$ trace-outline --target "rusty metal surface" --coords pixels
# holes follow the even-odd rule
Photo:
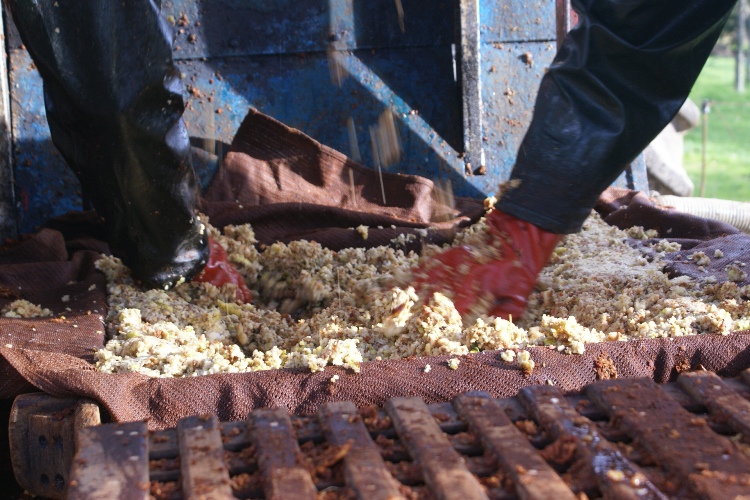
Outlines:
[[[329,403],[314,416],[289,416],[283,409],[259,410],[251,413],[247,422],[221,423],[221,445],[214,438],[213,451],[222,450],[235,498],[281,498],[267,487],[275,477],[293,469],[296,483],[308,485],[294,489],[295,497],[308,497],[316,492],[328,498],[578,498],[584,494],[591,498],[734,498],[750,494],[750,467],[744,410],[750,390],[742,379],[725,380],[708,373],[682,374],[677,384],[658,385],[647,379],[599,381],[578,394],[565,394],[552,386],[533,386],[522,390],[516,398],[493,399],[482,393],[467,393],[450,402],[426,406],[419,398],[394,398],[383,407],[356,408],[349,402]],[[151,493],[156,499],[180,499],[181,467],[180,437],[174,429],[149,434]],[[104,450],[98,453],[111,463],[97,465],[113,470],[127,458]],[[94,465],[77,461],[78,469]],[[83,471],[73,471],[75,477],[87,477]],[[114,423],[97,428],[109,428],[118,429]]]

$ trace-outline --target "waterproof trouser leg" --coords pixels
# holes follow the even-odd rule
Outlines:
[[[207,235],[194,213],[197,192],[195,175],[191,165],[189,137],[182,117],[184,106],[180,76],[172,60],[172,31],[153,0],[108,1],[104,0],[6,0],[22,39],[43,78],[46,110],[53,142],[81,182],[83,190],[107,226],[110,246],[139,277],[153,285],[167,288],[182,278],[188,279],[201,270],[208,257]]]
[[[737,0],[573,0],[574,9],[579,13],[580,24],[569,33],[549,70],[542,80],[531,124],[518,152],[511,179],[520,181],[519,186],[505,193],[497,206],[501,211],[532,223],[551,233],[570,233],[578,231],[600,195],[674,117],[689,94]]]

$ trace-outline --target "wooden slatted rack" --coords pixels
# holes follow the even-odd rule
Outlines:
[[[246,421],[221,423],[213,416],[193,416],[181,420],[175,429],[148,433],[145,423],[106,424],[80,428],[77,435],[78,451],[71,468],[68,499],[112,498],[177,499],[187,498],[362,499],[429,498],[450,499],[503,498],[575,499],[585,494],[590,498],[660,499],[665,498],[736,498],[750,494],[750,371],[738,379],[723,379],[708,371],[681,374],[677,383],[658,385],[647,379],[608,380],[591,384],[578,394],[566,395],[554,386],[535,386],[522,389],[516,398],[494,399],[483,393],[466,393],[449,403],[426,405],[420,398],[393,398],[383,407],[356,408],[351,402],[327,403],[314,416],[291,416],[281,409],[254,410]]]

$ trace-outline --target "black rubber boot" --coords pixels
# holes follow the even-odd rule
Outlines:
[[[172,60],[172,28],[160,14],[157,4],[150,0],[105,1],[101,0],[9,0],[8,4],[23,41],[43,79],[47,117],[53,141],[82,184],[83,191],[107,225],[110,248],[133,270],[135,276],[154,286],[166,288],[183,279],[189,279],[200,272],[208,257],[208,238],[202,225],[194,213],[197,193],[196,178],[190,160],[189,137],[182,117],[184,106],[180,76]]]
[[[579,17],[579,25],[569,33],[548,72],[543,77],[530,127],[520,147],[511,178],[520,181],[519,186],[505,193],[498,204],[499,209],[553,233],[569,233],[578,231],[600,195],[674,117],[688,96],[737,0],[572,0]]]

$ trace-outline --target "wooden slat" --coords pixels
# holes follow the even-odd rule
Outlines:
[[[149,441],[150,459],[171,458],[179,456],[179,447],[177,437],[177,430],[174,428],[150,432]],[[234,451],[238,451],[251,445],[249,437],[247,435],[247,423],[243,421],[220,422],[220,431],[222,438],[224,449]]]
[[[176,427],[149,433],[149,458],[152,459],[171,458],[179,456],[179,447]]]
[[[149,450],[151,459],[168,458],[176,457],[179,453],[176,428],[150,432]],[[232,422],[222,422],[220,426],[225,450],[238,451],[250,445],[251,441],[247,433],[247,421],[234,421]],[[439,415],[439,425],[443,432],[452,433],[459,432],[465,429],[465,424],[460,420],[451,404],[447,403],[431,403],[428,407],[433,415]],[[290,415],[293,425],[297,432],[298,441],[302,442],[312,440],[317,442],[323,439],[323,433],[315,419]],[[395,435],[394,431],[386,429],[381,432],[390,437]],[[521,405],[509,399],[502,402],[508,405]],[[386,414],[384,409],[377,409],[382,415]],[[458,451],[470,453],[473,450],[468,449]]]
[[[300,450],[289,415],[284,409],[260,409],[252,412],[248,418],[248,424],[250,437],[256,448],[258,467],[262,474],[265,493],[267,499],[289,500],[304,499],[314,499],[317,495],[317,490],[308,471],[298,463]]]
[[[326,438],[328,442],[335,446],[351,446],[344,459],[344,468],[347,486],[353,489],[361,499],[374,499],[393,500],[405,498],[398,490],[398,485],[387,469],[377,446],[374,442],[357,412],[356,406],[351,402],[328,403],[318,410],[318,416]]]
[[[566,438],[575,440],[576,448],[576,458],[582,460],[590,467],[605,498],[632,499],[664,499],[668,498],[651,483],[637,465],[625,458],[616,447],[603,438],[592,421],[580,415],[565,398],[563,394],[556,386],[530,386],[521,390],[519,397],[542,427],[556,439]]]
[[[35,495],[56,499],[64,497],[69,481],[69,473],[76,450],[75,436],[77,429],[101,423],[98,405],[88,400],[72,398],[59,398],[40,393],[21,395],[14,401],[9,424],[9,435],[12,466],[17,482],[27,491]]]
[[[153,482],[163,482],[180,481],[180,475],[179,462],[175,464],[174,468],[166,469],[154,469],[153,465],[150,468],[150,480]],[[179,461],[179,458],[175,459],[175,460]]]
[[[386,409],[392,420],[399,437],[406,445],[414,461],[421,466],[426,484],[437,498],[449,500],[464,500],[487,497],[478,481],[467,469],[463,459],[453,448],[450,442],[440,429],[425,403],[420,398],[393,398],[387,402]]]
[[[224,461],[222,441],[217,418],[213,415],[187,417],[178,421],[177,429],[180,454],[181,480],[183,496],[186,500],[211,498],[212,500],[229,499],[234,498],[230,484],[229,474]]]
[[[133,500],[149,498],[149,482],[147,438],[147,428],[145,422],[133,422],[121,424],[110,424],[84,428],[78,431],[77,440],[80,448],[73,462],[68,498],[72,500]]]
[[[678,379],[678,384],[697,401],[706,408],[715,420],[727,424],[732,429],[750,438],[750,401],[746,400],[724,382],[719,376],[712,372],[703,371],[701,372],[689,372],[681,374]]]
[[[42,485],[60,492],[64,491],[68,481],[68,471],[64,470],[63,464],[70,463],[68,457],[75,454],[75,433],[70,421],[66,419],[59,419],[51,415],[31,415],[28,421],[29,442],[38,445],[39,453],[31,458],[40,472],[40,481]]]
[[[722,379],[727,386],[731,388],[736,392],[746,399],[750,400],[750,386],[743,382],[741,376],[736,378],[726,378]]]
[[[225,422],[221,423],[221,432],[225,450],[238,451],[248,447],[251,444],[250,439],[247,433],[247,421],[234,421],[232,422]]]
[[[76,405],[74,413],[74,419],[73,421],[75,433],[82,428],[101,424],[101,416],[100,409],[97,403],[86,399],[79,399]]]
[[[539,454],[529,441],[505,414],[499,402],[485,393],[462,394],[454,400],[454,405],[474,435],[480,437],[485,450],[491,453],[506,473],[511,475],[519,497],[523,499],[539,499],[572,500],[578,498],[559,476]]]
[[[702,420],[683,408],[650,379],[600,381],[587,387],[587,394],[609,413],[611,418],[646,450],[653,460],[687,486],[696,497],[715,499],[737,498],[747,494],[750,489],[750,460],[734,447],[728,439],[713,432]]]

